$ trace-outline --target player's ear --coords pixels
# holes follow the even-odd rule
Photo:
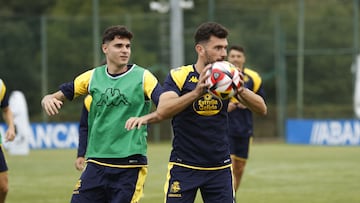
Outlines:
[[[107,53],[108,45],[107,43],[103,43],[102,46],[102,50],[105,55]]]
[[[205,51],[205,50],[204,46],[200,44],[196,44],[195,47],[196,52],[200,55],[203,55]]]

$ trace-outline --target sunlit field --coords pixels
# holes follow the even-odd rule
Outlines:
[[[237,194],[237,202],[276,203],[342,203],[360,203],[360,147],[335,147],[313,146],[260,143],[255,142],[252,146],[248,163],[240,189]],[[76,150],[32,150],[29,156],[14,156],[6,153],[9,169],[9,181],[10,189],[6,203],[60,203],[69,202],[72,190],[80,173],[74,169]],[[167,162],[171,143],[149,144],[149,172],[145,186],[145,194],[141,203],[163,203],[163,188],[167,167]],[[202,202],[199,194],[196,203]]]

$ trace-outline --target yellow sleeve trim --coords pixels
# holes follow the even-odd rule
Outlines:
[[[184,85],[186,81],[185,80],[189,73],[190,72],[194,72],[194,70],[193,65],[186,65],[188,66],[183,66],[178,68],[172,69],[170,72],[172,78],[176,84],[179,89],[182,90],[183,86]],[[194,78],[193,78],[193,80],[198,80]],[[194,81],[192,82],[196,82],[198,81]]]
[[[150,72],[151,71],[145,70],[144,75],[144,91],[146,96],[150,99],[151,99],[151,95],[154,89],[158,83],[158,82],[157,78]]]
[[[74,83],[74,98],[75,98],[81,95],[87,95],[89,92],[89,86],[92,75],[94,71],[94,69],[90,69],[92,70],[89,70],[84,73],[83,73],[75,78]]]
[[[92,96],[91,95],[87,95],[84,100],[84,104],[88,112],[90,111],[90,108],[92,100]]]
[[[256,93],[259,89],[261,85],[262,81],[262,80],[259,74],[256,72],[250,69],[246,68],[245,69],[244,71],[245,73],[246,74],[253,79],[254,87],[253,92],[255,92]]]
[[[1,103],[1,102],[3,99],[5,95],[6,89],[6,87],[3,81],[3,80],[0,79],[0,105]]]

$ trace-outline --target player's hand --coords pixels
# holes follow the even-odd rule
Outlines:
[[[243,88],[247,88],[244,86],[244,77],[241,71],[238,71],[239,73],[240,78],[239,83],[241,84],[237,91],[238,95],[239,94],[245,89]]]
[[[228,107],[228,112],[230,112],[236,109],[237,107],[236,103],[232,102],[229,102]]]
[[[85,158],[83,157],[78,157],[75,162],[75,167],[78,171],[82,171],[84,169],[85,165]]]
[[[211,68],[211,64],[209,64],[206,66],[205,67],[200,74],[199,79],[199,80],[196,87],[194,91],[196,91],[199,96],[203,95],[207,90],[209,88],[210,84],[207,84],[206,81],[210,76],[211,75],[207,74],[208,70]]]
[[[164,119],[157,111],[155,111],[151,113],[140,117],[131,117],[127,120],[125,124],[125,128],[128,130],[131,130],[135,128],[140,129],[142,125],[146,125],[150,123],[158,122]]]
[[[59,113],[59,109],[62,107],[63,103],[61,100],[59,100],[52,95],[47,95],[42,99],[41,104],[42,106],[45,111],[49,116],[58,114]]]
[[[131,117],[126,121],[125,126],[125,127],[127,130],[131,130],[135,128],[140,129],[142,125],[146,125],[148,121],[147,120],[145,117]]]
[[[12,141],[14,140],[16,135],[14,127],[9,127],[5,134],[5,141]]]

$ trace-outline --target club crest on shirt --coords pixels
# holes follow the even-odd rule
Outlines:
[[[222,100],[218,98],[213,96],[209,93],[204,94],[204,95],[193,102],[193,107],[194,111],[200,115],[209,116],[214,115],[219,113],[223,106]]]

